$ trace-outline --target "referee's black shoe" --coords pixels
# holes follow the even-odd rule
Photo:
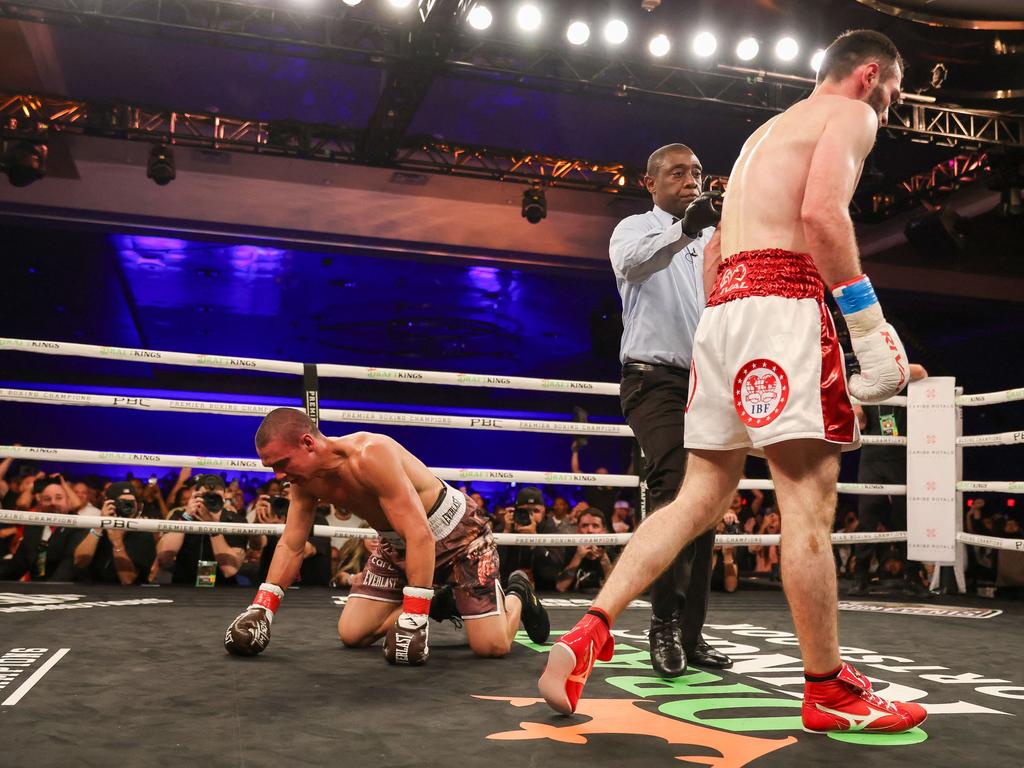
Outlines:
[[[655,672],[663,678],[670,679],[680,677],[685,672],[687,663],[682,640],[682,632],[676,613],[669,619],[662,619],[652,614],[649,635],[651,662]]]

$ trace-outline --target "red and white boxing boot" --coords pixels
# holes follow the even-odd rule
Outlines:
[[[841,732],[896,733],[907,731],[923,723],[927,716],[925,709],[918,704],[888,701],[873,693],[868,679],[847,663],[843,663],[837,674],[824,681],[806,680],[802,710],[803,730],[813,733]]]
[[[538,685],[541,694],[549,706],[563,714],[571,714],[575,711],[584,686],[597,660],[608,661],[613,657],[614,642],[610,632],[611,621],[605,612],[598,608],[591,608],[570,632],[560,638],[549,651],[547,663]]]

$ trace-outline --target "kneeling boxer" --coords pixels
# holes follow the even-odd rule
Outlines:
[[[521,621],[533,642],[546,642],[550,630],[548,617],[524,574],[518,572],[511,575],[506,596],[498,585],[498,555],[486,517],[473,501],[434,476],[426,466],[392,438],[363,431],[334,439],[324,436],[302,411],[279,407],[265,417],[254,438],[262,463],[291,483],[291,498],[285,526],[266,578],[252,605],[228,626],[224,648],[236,655],[254,656],[268,647],[271,622],[287,589],[298,574],[318,501],[347,509],[365,519],[380,534],[380,545],[353,586],[338,624],[339,637],[346,646],[363,648],[385,636],[384,654],[389,663],[423,664],[429,655],[427,622],[434,587],[452,583],[457,610],[463,619],[471,650],[480,657],[506,656]]]

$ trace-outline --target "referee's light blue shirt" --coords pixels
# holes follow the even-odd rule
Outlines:
[[[688,369],[691,363],[693,338],[705,302],[703,280],[704,249],[714,232],[714,227],[705,228],[695,240],[682,233],[681,222],[674,222],[672,215],[655,206],[652,211],[628,217],[616,226],[609,245],[609,253],[623,307],[623,332],[620,348],[620,361],[669,365]]]

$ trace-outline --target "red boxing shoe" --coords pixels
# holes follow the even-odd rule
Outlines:
[[[868,679],[847,663],[843,663],[836,678],[823,682],[806,682],[802,708],[802,722],[804,731],[815,733],[837,732],[896,733],[907,731],[921,724],[928,717],[925,709],[918,704],[888,701],[871,692],[871,685]]]
[[[609,661],[613,656],[614,642],[610,634],[610,621],[601,609],[591,609],[570,632],[563,636],[550,650],[546,666],[538,684],[539,691],[549,706],[563,714],[571,714],[575,711],[584,686],[597,660]]]

